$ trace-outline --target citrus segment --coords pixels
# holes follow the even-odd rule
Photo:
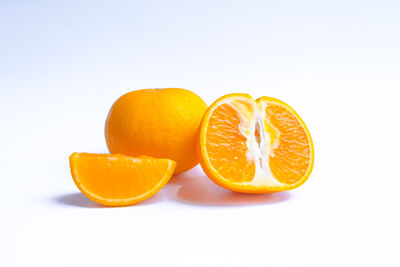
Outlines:
[[[266,98],[260,98],[257,102],[260,106],[265,108],[265,120],[266,128],[269,127],[271,134],[271,139],[277,142],[272,147],[269,163],[272,172],[275,178],[281,182],[287,184],[293,184],[300,180],[306,173],[309,167],[311,158],[309,140],[305,128],[302,126],[298,116],[296,117],[295,113],[289,110],[285,105],[280,103],[272,102]]]
[[[241,119],[239,114],[232,105],[227,104],[223,104],[214,111],[209,121],[209,127],[213,130],[207,132],[206,137],[208,141],[206,145],[210,161],[213,166],[217,168],[220,173],[225,177],[229,177],[233,181],[238,182],[245,181],[249,181],[253,178],[255,171],[255,164],[252,162],[247,160],[246,155],[247,148],[246,143],[247,139],[240,131],[239,127]]]
[[[71,173],[75,183],[82,193],[95,202],[110,206],[121,206],[133,204],[146,199],[152,196],[160,190],[168,181],[172,175],[176,164],[174,161],[167,159],[158,159],[147,157],[143,157],[135,158],[118,154],[102,154],[80,153],[73,153],[70,157],[70,163]]]
[[[240,192],[257,193],[275,192],[293,189],[305,182],[311,172],[313,164],[313,149],[311,137],[304,123],[299,116],[290,106],[279,100],[268,97],[263,97],[255,101],[248,94],[232,94],[220,98],[209,107],[204,116],[200,128],[198,144],[198,152],[202,168],[213,181],[225,188]]]

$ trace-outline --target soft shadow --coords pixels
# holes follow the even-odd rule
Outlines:
[[[66,194],[61,196],[56,197],[55,200],[58,203],[65,204],[65,205],[82,207],[91,208],[104,208],[105,206],[96,203],[91,200],[85,196],[81,193],[74,193],[70,194]]]
[[[177,186],[180,185],[180,187],[176,194],[176,199],[185,203],[206,206],[234,206],[257,205],[273,204],[287,201],[291,197],[290,193],[286,192],[263,194],[248,194],[233,192],[220,187],[214,183],[199,169],[195,168],[188,172],[178,175],[171,179],[170,184]]]
[[[79,207],[92,208],[110,208],[110,207],[94,202],[81,193],[73,193],[71,194],[67,194],[54,198],[55,202],[66,205]],[[162,197],[158,195],[156,195],[146,200],[136,204],[130,205],[133,206],[138,206],[152,204],[158,202]]]
[[[131,206],[149,205],[165,201],[178,201],[186,204],[206,206],[230,206],[263,205],[280,203],[289,200],[291,196],[289,192],[285,192],[265,194],[247,194],[232,192],[221,187],[212,182],[204,173],[198,165],[191,170],[181,174],[174,176],[164,188],[154,196],[146,200]],[[94,202],[81,193],[72,193],[59,196],[53,199],[57,203],[72,206],[90,208],[106,208],[108,207]]]

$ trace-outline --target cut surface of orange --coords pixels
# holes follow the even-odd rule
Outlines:
[[[293,189],[304,183],[311,174],[314,160],[314,151],[311,136],[305,124],[298,114],[287,104],[277,99],[269,97],[262,97],[256,100],[247,94],[231,94],[222,97],[215,101],[208,109],[204,115],[200,126],[198,144],[198,153],[201,165],[206,174],[217,184],[233,191],[249,193],[263,193],[284,191]]]
[[[98,203],[109,206],[121,206],[130,205],[144,200],[149,198],[155,194],[168,182],[172,175],[176,165],[175,161],[168,159],[159,159],[147,157],[140,157],[136,158],[118,154],[102,154],[80,153],[74,153],[69,157],[72,177],[76,185],[85,196]]]

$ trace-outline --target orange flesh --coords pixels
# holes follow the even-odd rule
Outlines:
[[[206,147],[209,159],[214,168],[225,178],[235,182],[248,182],[252,180],[255,174],[255,166],[254,161],[249,161],[246,157],[247,148],[246,143],[247,138],[243,136],[239,129],[240,122],[240,118],[236,110],[231,106],[227,104],[223,104],[214,111],[209,120],[208,126],[211,130],[207,132],[206,136],[207,142]]]
[[[273,154],[269,158],[269,165],[273,174],[277,180],[283,183],[290,184],[296,183],[299,180],[305,175],[310,163],[310,142],[308,139],[307,134],[297,118],[284,107],[273,103],[268,103],[266,110],[266,124],[270,123],[274,127],[280,132],[279,141],[279,146],[273,150]]]
[[[172,176],[175,164],[171,164],[172,161],[167,159],[141,158],[134,158],[117,154],[112,155],[104,154],[75,153],[70,156],[71,167],[71,171],[75,182],[82,192],[90,198],[97,198],[104,199],[104,201],[95,201],[101,203],[109,201],[114,201],[140,198],[147,194],[151,193],[164,180]]]
[[[229,101],[222,102],[213,109],[209,116],[204,138],[205,154],[214,171],[206,172],[214,181],[220,185],[239,192],[273,192],[295,188],[290,186],[301,185],[307,179],[311,172],[313,159],[312,154],[312,142],[302,120],[290,107],[276,99],[268,98],[261,98],[254,102],[251,98],[245,100],[238,97]],[[207,163],[203,162],[202,167],[207,169]]]

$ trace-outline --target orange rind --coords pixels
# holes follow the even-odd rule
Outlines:
[[[168,159],[159,159],[147,157],[140,157],[136,158],[118,154],[102,154],[80,153],[74,153],[69,157],[72,177],[79,190],[87,197],[95,202],[108,206],[124,206],[134,204],[149,198],[156,194],[168,182],[172,175],[176,165],[175,161]]]
[[[220,186],[233,191],[248,193],[266,193],[290,190],[298,187],[306,181],[312,172],[314,159],[314,152],[312,138],[305,124],[295,110],[281,100],[269,97],[262,97],[256,100],[247,94],[232,94],[221,97],[208,108],[203,117],[199,130],[199,136],[197,146],[197,151],[201,166],[210,179]]]

